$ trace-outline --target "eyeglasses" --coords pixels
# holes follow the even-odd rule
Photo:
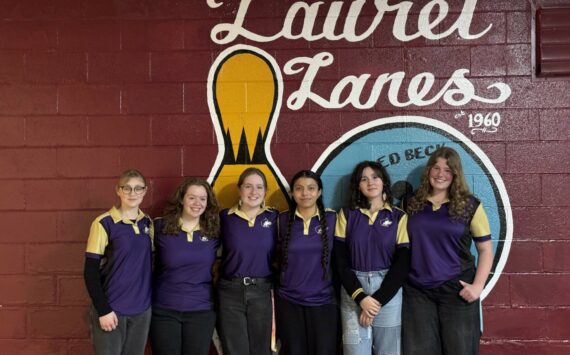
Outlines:
[[[128,185],[121,185],[123,186],[119,186],[119,187],[123,193],[127,194],[127,195],[134,191],[135,194],[138,195],[142,194],[146,189],[148,187],[144,186],[138,186],[132,187]]]

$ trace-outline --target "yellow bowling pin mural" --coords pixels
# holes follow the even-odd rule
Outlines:
[[[208,103],[215,130],[219,148],[217,157],[210,174],[209,180],[222,207],[231,207],[238,201],[237,180],[242,171],[248,167],[257,167],[266,174],[267,184],[266,204],[282,211],[288,207],[287,185],[285,180],[271,157],[270,145],[282,100],[282,77],[275,60],[265,52],[257,48],[244,45],[238,45],[227,49],[220,54],[212,66],[208,78]]]

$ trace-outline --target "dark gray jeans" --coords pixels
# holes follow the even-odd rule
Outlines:
[[[91,325],[91,331],[93,343],[94,355],[140,355],[144,354],[146,344],[151,320],[151,308],[138,315],[132,316],[118,316],[118,327],[114,330],[110,332],[104,331],[100,328],[99,317],[95,310],[92,306],[90,311]]]
[[[271,295],[272,283],[266,282],[253,285],[244,285],[237,282],[220,279],[217,284],[219,305],[218,316],[218,326],[224,354],[233,355],[267,355],[271,353],[272,311],[272,304]]]
[[[153,355],[208,355],[215,324],[216,318],[215,312],[211,310],[185,312],[153,307],[152,313],[151,330],[150,329],[152,350]]]
[[[479,343],[481,335],[480,324],[480,301],[468,303],[458,295],[462,287],[459,283],[459,278],[445,282],[442,286],[431,289],[420,289],[408,283],[404,285],[402,317],[402,346],[404,355],[423,355],[427,354],[434,355],[475,355],[479,353]]]

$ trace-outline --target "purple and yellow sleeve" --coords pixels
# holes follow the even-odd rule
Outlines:
[[[87,244],[86,253],[86,258],[100,259],[104,255],[105,249],[108,243],[108,236],[106,231],[103,227],[100,222],[100,218],[97,218],[92,224],[91,226]]]
[[[480,203],[473,216],[470,226],[470,230],[473,236],[473,240],[477,242],[483,242],[491,239],[491,235],[489,223],[486,213],[483,207],[482,203]]]
[[[400,219],[398,223],[397,236],[397,247],[409,247],[409,237],[407,229],[407,224],[408,218],[407,214],[404,214]]]
[[[338,213],[335,228],[335,237],[336,239],[344,242],[346,238],[346,229],[347,221],[343,210],[341,209]]]

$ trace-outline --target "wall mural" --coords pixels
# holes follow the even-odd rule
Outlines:
[[[298,110],[311,102],[331,111],[348,106],[362,110],[373,109],[383,94],[394,107],[429,107],[441,101],[459,109],[455,116],[458,123],[467,124],[471,134],[492,134],[500,129],[501,117],[498,112],[466,113],[460,108],[474,101],[489,104],[502,104],[512,93],[507,83],[495,82],[483,90],[477,89],[467,76],[469,69],[458,68],[445,80],[436,80],[434,74],[425,71],[410,78],[403,71],[382,74],[374,78],[368,73],[356,73],[343,77],[325,97],[313,92],[312,85],[319,77],[319,71],[333,63],[335,58],[332,53],[315,51],[288,61],[281,69],[273,57],[260,47],[238,44],[225,49],[213,63],[208,77],[207,100],[220,149],[209,177],[224,207],[232,206],[237,200],[235,182],[245,166],[253,165],[264,171],[268,177],[268,204],[284,210],[287,206],[288,186],[271,155],[271,140],[283,105],[291,111]],[[454,128],[434,118],[402,115],[390,117],[380,117],[353,129],[331,144],[311,168],[323,175],[326,206],[337,209],[343,206],[348,189],[348,177],[356,162],[363,160],[376,160],[384,165],[391,176],[396,197],[419,185],[419,174],[433,151],[443,145],[452,147],[460,153],[470,188],[485,204],[491,227],[495,257],[491,275],[480,299],[485,298],[496,283],[508,257],[513,230],[512,216],[509,199],[501,177],[487,156],[474,142]],[[302,1],[292,2],[284,19],[281,31],[270,35],[256,33],[247,28],[245,20],[252,0],[243,0],[237,5],[234,22],[215,24],[210,33],[213,42],[220,45],[230,44],[240,38],[259,45],[279,39],[314,41],[319,40],[359,42],[370,36],[378,26],[385,14],[396,14],[392,34],[400,42],[407,42],[421,37],[431,40],[441,39],[454,34],[466,40],[473,40],[484,36],[492,30],[492,23],[479,33],[472,33],[471,25],[477,0],[466,0],[460,14],[453,23],[442,21],[448,16],[449,6],[444,0],[433,0],[424,4],[418,14],[410,14],[413,2],[407,1],[391,4],[386,0],[374,1],[377,12],[367,28],[356,33],[360,12],[366,1],[359,0],[348,3],[340,1],[307,3]],[[298,85],[287,98],[283,98],[284,74],[288,76],[287,85]],[[214,10],[224,3],[219,1],[207,0],[208,6]],[[413,15],[417,28],[410,30],[406,23]],[[324,26],[315,27],[316,17],[325,17]],[[343,6],[348,6],[348,16],[338,16]],[[293,30],[293,21],[303,23],[300,29]]]

